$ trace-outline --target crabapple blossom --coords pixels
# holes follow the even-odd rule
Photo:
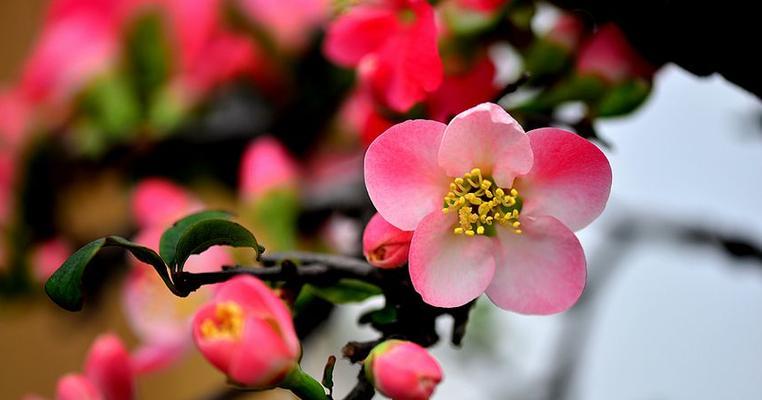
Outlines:
[[[128,400],[134,398],[134,374],[129,354],[120,339],[112,334],[105,334],[98,337],[92,345],[85,363],[85,375],[99,390],[105,400]]]
[[[289,311],[284,303],[262,281],[250,276],[239,276],[221,284],[213,300],[200,308],[193,319],[193,337],[197,347],[208,361],[234,381],[251,388],[270,388],[282,382],[291,371],[297,368],[301,350]]]
[[[293,158],[279,141],[269,136],[263,136],[252,141],[245,150],[241,162],[239,184],[240,195],[245,199],[252,200],[263,197],[267,192],[275,190],[293,190],[297,184],[299,175],[298,166]]]
[[[586,226],[602,212],[608,199],[611,182],[611,170],[605,155],[593,144],[570,132],[554,128],[542,128],[525,133],[519,124],[497,104],[484,103],[462,112],[447,125],[435,121],[413,120],[396,125],[377,138],[368,149],[365,160],[365,181],[371,200],[380,214],[399,229],[414,231],[409,254],[410,275],[415,288],[427,303],[442,307],[456,307],[467,303],[484,293],[499,307],[526,314],[549,314],[563,311],[575,303],[585,286],[586,264],[582,247],[573,232]]]
[[[329,59],[344,67],[359,67],[361,79],[369,84],[377,98],[394,110],[404,112],[438,88],[442,81],[443,69],[437,46],[437,33],[434,11],[431,5],[422,0],[386,0],[355,6],[332,23],[328,29],[324,50]]]
[[[380,268],[396,268],[402,266],[407,262],[410,243],[413,233],[409,231],[403,231],[388,223],[380,214],[376,213],[369,221],[363,233],[363,253],[370,264]]]
[[[364,362],[364,366],[367,378],[380,393],[395,400],[426,400],[430,398],[436,387],[442,379],[442,371],[436,360],[421,346],[412,342],[400,340],[388,340],[373,348],[369,355]]]

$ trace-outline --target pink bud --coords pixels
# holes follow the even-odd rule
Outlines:
[[[129,354],[120,339],[112,334],[106,334],[98,337],[92,345],[85,364],[85,373],[87,377],[102,393],[105,400],[128,400],[134,398],[134,375]]]
[[[581,48],[577,62],[577,69],[580,74],[587,75],[595,75],[611,83],[618,83],[628,79],[639,78],[650,79],[656,69],[644,59],[633,49],[623,33],[615,24],[609,23],[600,27]]]
[[[380,268],[386,269],[399,267],[407,263],[410,244],[413,235],[413,231],[403,231],[397,228],[382,218],[380,214],[376,213],[368,223],[363,234],[363,253],[370,264]]]
[[[395,400],[428,400],[433,393],[437,385],[442,379],[442,372],[438,363],[423,347],[411,342],[399,340],[388,340],[376,346],[364,362],[365,371],[369,379],[380,393]]]
[[[67,374],[60,378],[57,384],[56,400],[104,400],[104,398],[92,382],[82,375],[78,374]]]
[[[148,178],[139,182],[135,188],[132,198],[132,212],[140,227],[147,227],[153,225],[168,225],[199,207],[196,200],[183,188],[169,180],[162,178]]]
[[[297,366],[301,351],[290,314],[284,303],[262,281],[250,276],[239,276],[222,284],[213,301],[200,308],[193,319],[193,338],[198,348],[207,360],[235,382],[253,388],[267,388],[278,384]]]
[[[269,136],[265,136],[256,139],[250,143],[243,155],[240,168],[240,192],[243,197],[250,200],[260,198],[267,192],[277,189],[291,189],[295,187],[298,175],[298,167],[292,157],[279,141]]]

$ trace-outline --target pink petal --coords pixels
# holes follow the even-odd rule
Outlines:
[[[190,340],[180,340],[176,343],[150,343],[143,346],[134,351],[132,355],[132,365],[136,374],[144,374],[156,372],[165,369],[180,359],[186,352]]]
[[[592,143],[570,132],[554,128],[535,129],[528,134],[534,155],[534,164],[531,171],[526,176],[522,176],[517,184],[520,194],[524,200],[522,214],[536,216],[547,215],[555,217],[572,230],[576,231],[588,225],[603,211],[610,193],[612,175],[609,163],[605,155]]]
[[[280,381],[296,364],[299,354],[292,353],[288,346],[269,320],[252,316],[246,320],[243,334],[238,350],[233,356],[228,373],[234,381],[254,387],[268,387]]]
[[[586,263],[583,250],[576,236],[559,221],[551,217],[521,218],[523,233],[519,235],[498,227],[497,237],[500,244],[498,263],[493,280],[486,292],[490,299],[501,308],[525,314],[551,314],[563,311],[571,307],[577,300],[584,289],[586,278]]]
[[[291,354],[295,356],[299,354],[301,350],[289,310],[279,297],[259,279],[249,276],[239,276],[228,281],[221,286],[214,300],[218,302],[232,301],[241,305],[247,313],[252,313],[261,319],[267,319],[273,322]]]
[[[207,360],[214,366],[227,374],[233,358],[239,349],[239,342],[232,340],[221,338],[206,338],[202,333],[201,328],[205,320],[216,320],[217,302],[210,302],[199,309],[193,319],[192,325],[193,327],[193,338],[199,350]]]
[[[120,339],[112,334],[100,335],[93,344],[88,355],[85,365],[85,373],[88,379],[94,383],[107,400],[128,400],[133,399],[135,391],[134,383],[135,381],[130,356]]]
[[[438,122],[425,120],[412,120],[395,125],[377,138],[369,147],[365,157],[365,182],[370,197],[378,212],[390,223],[403,230],[414,230],[423,217],[434,211],[442,209],[443,199],[448,189],[449,180],[437,164],[437,153],[445,125]]]
[[[163,178],[148,178],[139,182],[136,186],[133,193],[131,202],[132,210],[134,216],[141,227],[145,227],[156,224],[165,225],[169,225],[179,218],[185,213],[189,213],[190,209],[195,208],[195,200],[185,189],[171,181]]]
[[[68,374],[59,379],[57,386],[56,400],[103,400],[104,398],[92,382],[89,381],[85,376],[78,374]]]
[[[393,8],[389,8],[369,6],[356,6],[340,17],[329,27],[324,45],[324,51],[328,58],[339,64],[349,67],[354,67],[368,54],[378,50],[388,38],[390,34],[394,34],[399,24]]]
[[[441,84],[443,77],[443,65],[438,51],[436,26],[433,8],[425,0],[409,3],[409,9],[402,9],[397,12],[413,12],[415,16],[414,23],[402,22],[396,33],[388,32],[387,39],[369,64],[367,76],[373,89],[385,102],[390,107],[399,112],[406,112],[416,103],[423,100],[427,94],[436,90]]]
[[[519,124],[501,107],[492,103],[482,103],[457,115],[450,123],[445,131],[438,155],[438,163],[451,177],[459,177],[475,168],[480,168],[483,174],[494,178],[497,185],[506,188],[511,187],[514,177],[527,173],[532,165],[532,150],[527,136]]]
[[[453,227],[458,217],[454,214],[446,215],[437,210],[425,217],[414,233],[410,248],[409,265],[411,280],[416,290],[426,303],[440,307],[456,307],[465,304],[481,295],[489,285],[495,271],[494,243],[491,238],[480,236],[470,237],[453,234]]]

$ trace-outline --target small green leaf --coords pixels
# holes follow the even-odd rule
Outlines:
[[[315,296],[335,304],[342,304],[363,301],[371,297],[382,294],[382,290],[377,286],[355,279],[341,279],[335,285],[324,287],[320,287],[312,285],[305,285],[304,290],[308,291]]]
[[[258,244],[252,233],[242,226],[234,222],[224,219],[206,219],[190,225],[182,234],[177,242],[174,262],[178,268],[178,272],[182,270],[183,265],[190,255],[200,253],[215,245],[221,245],[237,247],[247,247],[255,249],[257,259],[264,249],[264,248]]]
[[[159,255],[151,249],[117,236],[110,236],[105,238],[100,238],[84,246],[71,255],[48,280],[45,285],[45,291],[52,300],[61,307],[69,311],[78,311],[82,309],[83,302],[82,279],[85,269],[95,255],[104,247],[115,246],[127,250],[140,261],[152,265],[167,286],[177,294],[176,290],[170,278],[167,266]]]
[[[610,89],[597,105],[597,114],[601,117],[611,117],[625,115],[631,113],[643,103],[649,95],[651,90],[650,84],[643,80],[633,79]]]
[[[232,214],[222,211],[204,211],[189,215],[175,222],[172,227],[168,229],[162,234],[159,246],[159,253],[171,268],[175,261],[176,250],[177,244],[181,236],[193,225],[201,221],[212,219],[229,219]]]

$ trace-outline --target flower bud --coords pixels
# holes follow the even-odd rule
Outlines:
[[[67,374],[60,378],[57,384],[56,395],[56,400],[104,400],[104,398],[92,382],[82,375],[78,374]]]
[[[236,383],[255,389],[269,388],[279,384],[293,371],[298,368],[298,361],[301,351],[290,314],[284,303],[262,281],[250,276],[239,276],[221,284],[214,300],[199,309],[193,320],[193,337],[197,347],[207,360]]]
[[[134,190],[131,202],[132,212],[138,224],[142,227],[157,225],[169,225],[177,219],[199,207],[198,203],[185,189],[171,181],[161,178],[148,178],[139,182]]]
[[[572,14],[563,13],[559,16],[545,37],[549,41],[561,47],[565,50],[570,52],[576,49],[585,34],[585,26],[581,19]]]
[[[363,252],[369,263],[377,267],[386,269],[399,267],[407,263],[410,244],[413,234],[411,231],[403,231],[397,228],[382,218],[380,214],[376,213],[368,223],[363,234]]]
[[[275,189],[293,189],[296,185],[298,174],[298,168],[294,160],[280,142],[268,135],[254,140],[246,149],[241,161],[239,186],[241,195],[248,200],[261,198],[265,194]]]
[[[399,340],[388,340],[376,346],[365,360],[364,366],[367,377],[380,393],[395,400],[427,400],[433,393],[436,386],[442,379],[442,372],[438,363],[423,347],[411,342]]]
[[[580,75],[594,75],[609,83],[619,83],[630,79],[639,78],[650,80],[655,70],[630,44],[624,34],[615,24],[610,23],[602,26],[595,32],[581,48],[577,62],[577,70]]]
[[[134,376],[130,356],[120,339],[112,334],[106,334],[98,337],[92,345],[85,364],[85,374],[89,381],[93,383],[103,396],[104,400],[129,400],[134,398]]]

